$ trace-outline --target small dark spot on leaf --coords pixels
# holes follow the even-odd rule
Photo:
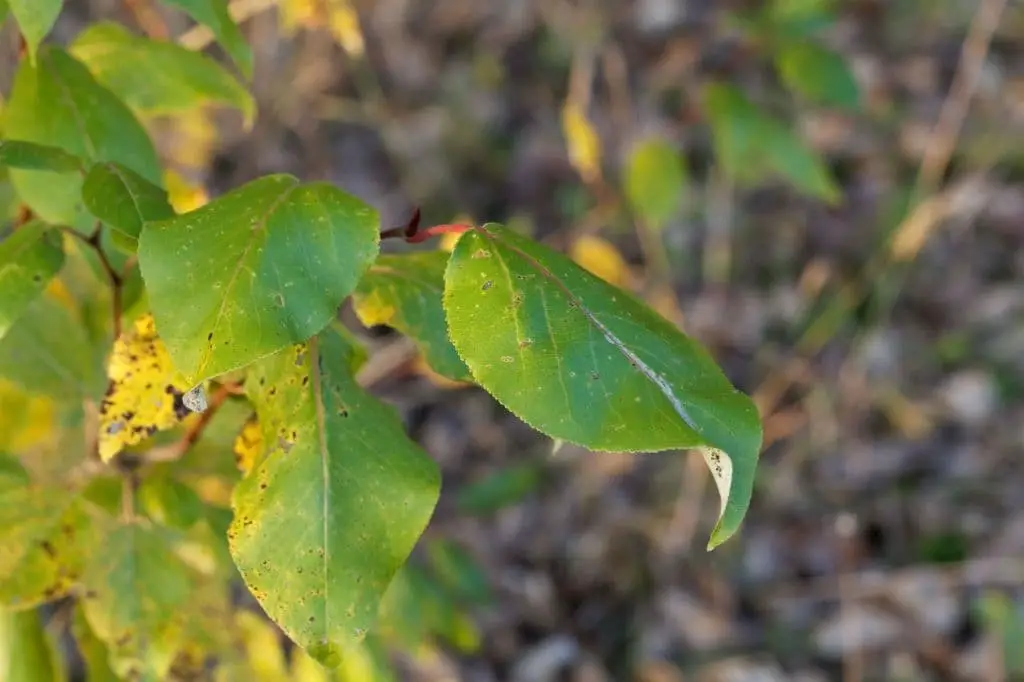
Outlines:
[[[590,377],[592,380],[596,380],[600,379],[600,374],[597,372],[591,372]]]
[[[273,396],[276,395],[277,389],[273,386],[269,389],[268,394],[269,396]]]
[[[259,485],[260,489],[263,490],[267,489],[268,485],[266,482],[261,482]]]
[[[311,623],[315,622],[315,617],[313,616],[309,616],[308,618],[308,622]]]
[[[302,379],[302,385],[305,386],[308,384],[309,380],[309,376],[304,376]]]
[[[209,334],[208,332],[207,340],[210,341],[211,341],[213,337],[213,333],[212,330]]]
[[[41,547],[46,554],[52,558],[52,557],[56,556],[56,551],[52,544],[48,540],[43,540],[40,544]]]
[[[37,273],[32,276],[33,282],[38,283],[42,282],[42,278],[40,274]]]
[[[493,286],[493,282],[492,280],[488,280],[486,281],[485,281],[481,288],[481,290],[485,291],[489,289]]]
[[[279,307],[285,307],[285,300],[282,294],[278,293],[274,293],[274,300],[275,304]]]
[[[346,407],[344,406],[339,406],[337,410],[337,412],[338,416],[343,417],[348,417],[349,413]]]

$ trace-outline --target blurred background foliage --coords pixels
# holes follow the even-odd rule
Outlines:
[[[88,40],[117,27],[89,25],[101,19],[206,52],[230,66],[230,56],[183,15],[146,0],[69,0],[51,39],[69,45],[103,82],[129,102],[156,137],[175,208],[184,211],[261,174],[284,172],[337,183],[380,208],[386,226],[401,223],[419,206],[427,223],[499,221],[555,246],[601,277],[634,292],[708,346],[736,384],[754,395],[765,419],[765,445],[754,503],[741,535],[710,555],[701,548],[718,504],[699,457],[596,454],[544,441],[482,393],[429,372],[408,342],[381,328],[363,334],[374,349],[361,380],[398,407],[410,432],[444,468],[443,499],[426,537],[388,595],[379,630],[333,674],[290,647],[240,588],[226,611],[235,655],[211,672],[204,657],[214,639],[196,642],[175,668],[178,679],[315,680],[642,680],[1024,680],[1024,281],[1024,5],[994,0],[631,0],[617,3],[589,0],[236,0],[230,5],[254,51],[252,92],[215,97],[200,89],[153,94],[147,86],[161,61],[105,59]],[[192,452],[139,492],[145,513],[187,535],[197,561],[232,571],[222,541],[236,469],[231,453],[249,410],[228,401]],[[7,680],[112,679],[102,648],[72,603],[60,602],[43,610],[0,614],[0,669]],[[86,416],[6,379],[0,383],[0,452],[0,476],[65,472],[84,460]],[[83,353],[94,353],[107,332],[103,286],[75,254],[50,293],[55,301],[89,301],[57,330]],[[0,34],[0,92],[9,92],[18,50],[10,21]],[[91,500],[117,508],[120,484],[100,476],[90,486]],[[45,388],[48,375],[37,368],[0,368],[23,378]],[[13,216],[12,194],[0,175],[0,214]]]

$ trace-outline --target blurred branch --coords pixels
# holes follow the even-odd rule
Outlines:
[[[857,279],[843,284],[808,325],[806,331],[796,345],[798,353],[808,355],[817,352],[828,337],[824,336],[813,339],[811,333],[823,319],[837,314],[839,308],[848,313],[864,302],[879,285],[888,269],[897,264],[907,264],[913,260],[935,226],[947,217],[953,202],[931,197],[946,171],[980,78],[981,72],[995,33],[1008,0],[981,0],[964,42],[954,79],[932,131],[915,182],[908,214],[882,247],[867,263]],[[764,386],[773,385],[771,401],[763,397],[757,401],[763,415],[770,415],[788,384],[778,376],[778,370],[764,380],[758,392],[763,393]],[[895,303],[899,288],[899,284],[893,284],[879,316],[886,316]],[[942,194],[955,196],[957,185]]]
[[[963,44],[961,55],[950,90],[943,104],[937,121],[932,131],[919,171],[915,188],[915,199],[931,192],[939,182],[947,167],[978,84],[991,42],[1007,4],[1007,0],[981,0]]]
[[[229,12],[233,20],[237,23],[241,23],[264,11],[276,6],[279,0],[233,0],[229,6]],[[178,44],[192,50],[201,50],[214,41],[213,33],[205,25],[197,25],[178,38]]]

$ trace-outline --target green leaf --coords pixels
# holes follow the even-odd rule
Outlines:
[[[2,25],[6,19],[9,11],[8,0],[0,0],[0,25]]]
[[[738,529],[750,501],[762,434],[757,410],[751,400],[733,387],[706,350],[632,296],[583,270],[569,259],[499,225],[489,224],[463,235],[453,251],[446,274],[445,306],[451,337],[477,382],[524,421],[550,436],[601,451],[653,451],[697,447],[704,453],[722,497],[721,514],[708,547],[719,545]]]
[[[528,462],[509,466],[468,484],[458,491],[456,501],[460,509],[471,514],[486,514],[516,504],[539,487],[541,483],[541,469],[536,463]]]
[[[678,151],[664,140],[652,137],[641,141],[633,150],[626,169],[625,191],[634,212],[653,227],[660,228],[679,210],[683,196],[686,172]]]
[[[65,490],[32,486],[20,486],[0,489],[0,605],[18,609],[30,608],[66,595],[78,581],[88,554],[95,551],[95,539],[91,520],[79,499]]]
[[[57,682],[65,679],[57,650],[44,628],[38,611],[11,612],[0,609],[0,680],[7,682]]]
[[[492,595],[487,575],[475,559],[467,552],[453,542],[439,540],[431,542],[427,545],[427,556],[437,578],[452,595],[469,603],[485,604],[491,601]]]
[[[471,378],[468,370],[449,341],[442,302],[445,269],[449,254],[442,252],[422,252],[402,254],[382,254],[360,281],[354,296],[354,309],[365,326],[388,325],[413,338],[433,370],[453,380],[467,381]]]
[[[93,165],[86,176],[82,188],[82,200],[93,215],[127,237],[137,241],[144,222],[169,218],[175,215],[168,201],[167,192],[130,169],[120,164],[110,162]]]
[[[379,218],[374,210],[359,200],[326,183],[300,184],[296,177],[272,174],[244,185],[195,211],[168,220],[145,224],[139,243],[139,261],[158,330],[178,369],[192,386],[207,378],[245,366],[284,347],[311,338],[335,318],[338,308],[376,257],[379,247]]]
[[[10,379],[30,392],[48,395],[59,400],[69,401],[80,400],[85,397],[97,397],[102,391],[105,384],[101,367],[83,326],[69,311],[48,294],[34,300],[0,340],[0,376]]]
[[[18,458],[0,451],[0,494],[10,488],[24,487],[30,485],[30,477]],[[6,401],[0,401],[0,406],[4,406],[5,412],[7,407],[4,403]],[[10,412],[4,414],[10,418]]]
[[[174,554],[166,540],[154,530],[137,523],[128,523],[115,527],[103,540],[102,551],[93,553],[83,577],[85,596],[83,603],[86,618],[94,633],[110,649],[110,664],[115,673],[124,678],[145,675],[163,680],[177,651],[181,635],[181,627],[176,618],[177,611],[187,603],[194,586],[188,567]]]
[[[50,281],[63,266],[65,259],[60,232],[38,221],[33,221],[24,225],[0,243],[0,298],[0,340],[4,337],[13,324],[46,287]]]
[[[332,328],[308,343],[291,348],[253,365],[245,383],[270,450],[258,466],[236,486],[233,502],[235,516],[228,534],[232,555],[246,583],[269,616],[315,659],[333,668],[348,649],[360,641],[376,619],[380,602],[394,575],[406,559],[431,516],[439,494],[439,476],[436,465],[405,434],[395,411],[358,387],[349,369],[351,349]]]
[[[776,66],[785,85],[795,92],[813,102],[849,109],[857,109],[860,98],[858,84],[843,58],[837,53],[808,41],[787,41],[780,48],[776,56]]]
[[[82,603],[78,602],[75,607],[71,628],[77,648],[81,655],[84,663],[87,675],[87,682],[120,682],[118,678],[110,668],[107,649],[103,642],[98,639],[89,626],[84,614]]]
[[[61,11],[63,0],[7,0],[10,10],[13,15],[26,42],[31,62],[35,62],[37,49],[41,42],[51,30]]]
[[[82,170],[82,164],[79,158],[55,147],[18,140],[0,140],[0,165],[29,170],[40,170],[61,173],[77,172]]]
[[[200,24],[206,25],[232,58],[247,79],[252,77],[252,53],[241,31],[229,14],[227,0],[165,0],[166,4],[179,7]]]
[[[138,492],[139,501],[148,516],[159,524],[183,530],[187,530],[197,523],[204,514],[204,506],[202,501],[193,489],[181,482],[167,475],[149,476],[143,482]]]
[[[23,61],[16,75],[11,96],[5,114],[5,137],[53,146],[89,162],[115,161],[134,170],[154,184],[162,182],[155,150],[146,132],[125,104],[95,80],[85,67],[62,50],[47,45],[40,50],[36,65]],[[89,218],[81,202],[82,178],[76,174],[58,174],[43,171],[10,169],[11,180],[21,198],[38,216],[51,223],[73,225]]]
[[[71,47],[71,52],[89,68],[97,80],[123,99],[132,108],[145,115],[157,115],[181,113],[211,102],[236,107],[242,111],[248,123],[256,112],[254,99],[244,86],[215,60],[201,53],[189,50],[175,43],[148,39],[134,35],[120,25],[110,22],[100,22],[91,25],[78,35]]]
[[[805,145],[803,141],[785,125],[763,113],[734,87],[720,84],[710,84],[705,91],[705,106],[711,127],[717,161],[724,173],[740,184],[762,182],[769,176],[776,175],[791,183],[799,190],[832,203],[840,199],[840,189],[820,157]]]

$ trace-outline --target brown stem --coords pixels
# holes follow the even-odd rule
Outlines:
[[[472,226],[460,224],[445,224],[433,226],[422,231],[419,230],[421,215],[420,209],[418,207],[405,225],[384,230],[380,235],[380,239],[399,238],[403,239],[408,243],[421,243],[432,237],[448,233],[460,234],[472,229]]]
[[[63,226],[59,228],[65,233],[81,241],[94,250],[111,284],[112,294],[112,307],[114,339],[120,338],[121,333],[122,299],[123,277],[112,265],[100,243],[101,231],[101,224],[97,223],[95,228],[91,234],[87,236],[69,227]]]
[[[238,393],[238,385],[228,383],[219,385],[210,398],[207,408],[200,417],[179,440],[169,446],[153,449],[145,456],[149,462],[174,461],[180,459],[199,439],[217,412],[230,396]]]
[[[123,4],[132,15],[139,26],[149,37],[161,40],[168,40],[170,36],[169,29],[158,11],[146,0],[123,0]]]

